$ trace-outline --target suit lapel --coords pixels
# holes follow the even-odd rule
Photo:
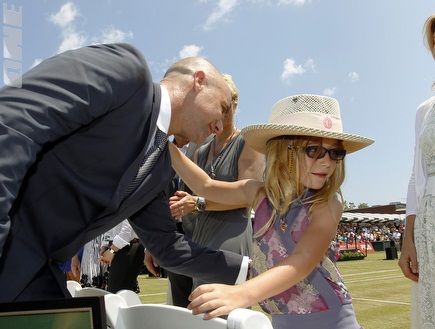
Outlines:
[[[105,216],[108,214],[118,210],[122,201],[125,192],[129,184],[136,174],[155,132],[155,129],[160,110],[161,96],[161,88],[158,83],[154,83],[153,94],[153,100],[151,108],[151,114],[148,120],[144,129],[148,129],[147,137],[143,147],[141,151],[137,157],[127,170],[122,177],[114,194],[111,201],[103,212],[100,214],[100,218]],[[125,203],[135,195],[137,191],[132,193],[133,194],[122,203]],[[138,190],[141,190],[142,183],[138,188]]]

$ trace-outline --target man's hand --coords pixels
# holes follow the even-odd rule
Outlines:
[[[77,254],[73,256],[71,260],[71,271],[73,275],[76,279],[80,279],[80,275],[81,267],[80,261]]]
[[[145,252],[144,263],[148,271],[153,275],[157,277],[161,276],[160,275],[159,266],[152,256],[149,251],[146,250]]]

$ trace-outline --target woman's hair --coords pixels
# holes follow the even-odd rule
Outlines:
[[[435,29],[435,14],[434,14],[430,16],[429,16],[424,25],[423,33],[424,37],[424,43],[426,47],[430,50],[435,60],[435,47],[434,49],[435,43],[434,39]],[[432,85],[432,89],[435,89],[435,81]]]
[[[426,46],[431,52],[434,58],[435,58],[434,40],[435,26],[435,14],[433,14],[427,19],[424,25],[424,32],[423,30],[424,38],[424,42]]]
[[[264,178],[264,192],[272,206],[272,212],[271,216],[267,222],[255,235],[257,237],[263,235],[273,224],[275,219],[285,215],[292,203],[299,201],[307,189],[301,182],[301,162],[306,161],[305,156],[305,147],[309,141],[319,141],[320,144],[322,139],[301,136],[281,136],[267,141],[265,156],[266,160]],[[315,191],[314,195],[307,201],[311,204],[309,213],[316,204],[326,202],[331,205],[333,199],[340,195],[343,203],[340,188],[345,178],[345,165],[344,160],[338,161],[336,168],[331,176],[322,188]],[[341,142],[338,146],[342,147]]]
[[[227,83],[230,89],[232,98],[232,101],[234,113],[236,113],[238,109],[238,102],[239,94],[238,89],[235,84],[233,80],[231,75],[227,74],[222,74],[222,75],[224,79]]]

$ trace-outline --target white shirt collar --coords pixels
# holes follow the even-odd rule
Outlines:
[[[181,152],[185,155],[186,155],[189,144],[188,142],[187,144],[186,144],[180,148],[179,148]]]
[[[166,133],[168,133],[171,117],[171,104],[169,94],[166,88],[165,87],[160,85],[161,89],[161,99],[160,110],[157,122],[157,127],[162,131]]]

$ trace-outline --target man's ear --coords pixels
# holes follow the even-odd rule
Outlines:
[[[193,76],[194,78],[194,88],[198,93],[199,91],[199,90],[203,88],[203,87],[206,83],[206,75],[204,71],[196,71]]]

